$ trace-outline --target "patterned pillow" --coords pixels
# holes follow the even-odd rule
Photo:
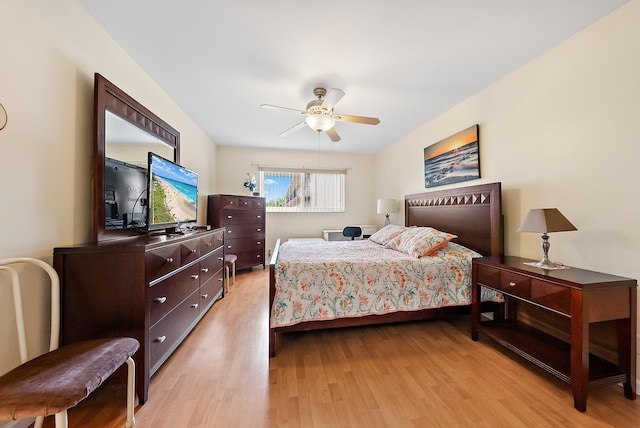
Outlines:
[[[449,241],[457,237],[457,236],[449,233],[440,231],[430,227],[418,227],[416,228],[409,228],[389,242],[385,247],[397,250],[417,258],[430,255],[439,249],[448,245]]]
[[[387,245],[389,241],[404,232],[408,227],[398,225],[394,225],[390,224],[377,231],[369,237],[370,241],[377,243],[381,245]]]

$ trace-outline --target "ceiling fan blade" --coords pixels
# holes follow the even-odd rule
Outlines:
[[[336,121],[340,121],[356,123],[367,124],[372,125],[376,125],[380,123],[380,120],[377,118],[360,116],[346,115],[338,114],[334,114],[333,117]]]
[[[326,108],[330,110],[344,97],[345,93],[341,89],[333,88],[328,91],[323,100],[322,107]]]
[[[285,107],[278,106],[267,104],[262,104],[259,106],[270,109],[275,109],[289,111],[296,112],[301,114],[305,114],[307,112],[297,109],[296,109]]]
[[[302,121],[304,122],[299,123],[288,129],[279,134],[282,137],[288,136],[289,135],[303,127],[306,126],[306,122]]]
[[[341,139],[334,127],[333,127],[326,131],[327,134],[330,138],[332,142],[337,142],[341,140]]]

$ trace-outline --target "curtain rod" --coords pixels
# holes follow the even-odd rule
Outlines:
[[[258,171],[265,171],[288,172],[310,172],[333,173],[345,174],[352,169],[350,168],[343,168],[329,167],[325,168],[319,167],[308,168],[303,166],[299,167],[285,166],[258,164],[253,163],[252,166],[257,167]]]

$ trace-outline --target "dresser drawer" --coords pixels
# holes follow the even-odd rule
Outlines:
[[[225,252],[228,254],[237,254],[241,252],[251,251],[252,252],[264,252],[264,245],[265,247],[264,239],[258,238],[243,238],[241,239],[230,239],[226,240],[225,245]]]
[[[500,289],[500,270],[482,265],[477,265],[477,280],[480,284],[496,289]]]
[[[225,243],[228,239],[243,238],[254,238],[264,239],[265,235],[265,231],[264,224],[237,224],[235,225],[229,225],[225,226],[226,230],[225,235]]]
[[[178,244],[172,245],[146,252],[145,254],[145,263],[146,277],[149,283],[150,282],[163,276],[177,269],[181,266],[180,255],[180,248]]]
[[[215,251],[205,258],[200,262],[200,284],[203,284],[213,277],[218,271],[222,270],[224,258],[223,257],[223,247],[218,247]]]
[[[203,309],[210,305],[218,295],[220,295],[223,287],[224,275],[224,270],[219,270],[205,283],[201,285],[199,294],[200,294],[201,309]]]
[[[264,212],[260,210],[246,209],[248,210],[224,210],[220,217],[220,222],[221,226],[225,226],[229,225],[250,223],[255,224],[264,224]]]
[[[501,274],[501,280],[500,289],[505,292],[525,299],[530,299],[531,282],[530,278],[522,275],[515,274],[510,272],[502,271]]]
[[[180,243],[181,267],[199,258],[201,254],[201,238],[196,238],[187,240]]]
[[[236,264],[238,269],[254,266],[260,264],[264,264],[264,250],[259,250],[257,251],[251,251],[239,252],[236,254],[238,258]]]
[[[197,290],[200,283],[199,278],[199,270],[197,264],[176,274],[150,287],[149,296],[150,325],[152,326],[160,320],[170,312],[188,296],[196,290]]]
[[[182,335],[186,335],[187,329],[199,316],[200,308],[200,293],[197,290],[190,295],[184,301],[152,327],[150,328],[149,335],[150,367],[154,367],[179,341]]]
[[[218,230],[213,233],[207,235],[201,238],[200,239],[201,250],[201,254],[204,255],[222,246],[224,242],[224,230]]]
[[[531,282],[531,301],[560,312],[569,315],[571,314],[571,292],[570,288],[565,287],[533,279]]]

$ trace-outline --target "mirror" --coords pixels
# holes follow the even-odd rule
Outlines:
[[[140,226],[144,221],[145,214],[143,209],[146,190],[146,175],[148,152],[153,152],[179,164],[179,132],[165,122],[102,76],[96,72],[94,84],[94,153],[92,165],[93,171],[91,238],[95,242],[140,234]],[[119,176],[127,179],[119,182]]]

